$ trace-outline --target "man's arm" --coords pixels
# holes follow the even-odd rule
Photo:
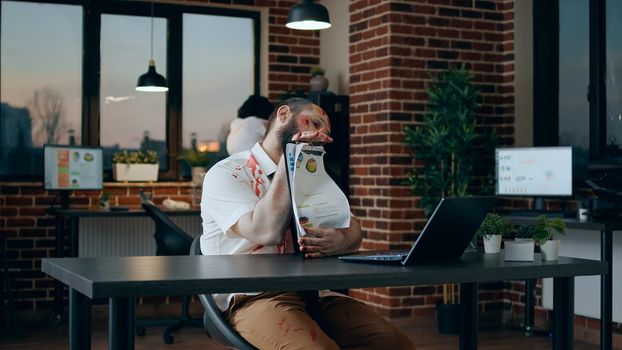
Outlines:
[[[243,215],[231,228],[233,232],[256,244],[267,245],[276,245],[282,241],[283,234],[287,229],[291,220],[291,200],[288,187],[285,162],[283,157],[280,156],[277,168],[269,189],[265,196],[258,201],[253,211]],[[298,132],[292,137],[292,141],[307,142],[333,142],[332,138],[327,135],[327,130],[323,128],[319,130]]]
[[[253,211],[242,215],[238,221],[230,229],[235,233],[254,243],[264,245],[275,245],[281,242],[283,233],[287,228],[291,219],[291,203],[287,186],[285,163],[282,157],[278,165],[270,186],[265,196],[258,201]]]
[[[362,240],[362,232],[358,220],[352,217],[350,221],[350,227],[343,229],[309,228],[306,228],[307,235],[299,239],[300,250],[305,254],[305,257],[320,257],[324,256],[356,252],[360,247]]]

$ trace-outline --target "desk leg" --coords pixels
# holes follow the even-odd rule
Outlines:
[[[60,258],[64,257],[64,216],[57,214],[55,216],[55,250],[54,255],[56,258]],[[59,321],[63,317],[64,311],[64,306],[63,299],[64,293],[63,284],[59,281],[55,279],[54,282],[54,311],[56,320]]]
[[[72,288],[69,288],[69,350],[91,350],[91,301],[85,296]]]
[[[478,306],[477,283],[462,283],[460,286],[460,296],[461,300],[459,332],[460,340],[459,350],[477,350],[478,318]]]
[[[600,348],[602,350],[607,350],[612,348],[612,332],[611,328],[612,320],[612,298],[613,274],[612,267],[613,269],[612,237],[612,231],[608,228],[601,231],[601,261],[606,261],[608,266],[608,274],[604,275],[601,275],[601,311]]]
[[[524,327],[525,335],[532,336],[534,331],[534,317],[535,299],[535,295],[536,279],[529,279],[525,281],[525,316]]]
[[[130,350],[134,349],[134,309],[135,301],[133,297],[127,298],[118,297],[109,299],[109,336],[108,345],[109,350]]]
[[[558,277],[554,279],[554,322],[553,345],[554,350],[573,350],[573,332],[574,310],[574,277]]]

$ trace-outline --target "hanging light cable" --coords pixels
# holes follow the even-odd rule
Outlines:
[[[324,6],[312,0],[302,0],[301,2],[293,6],[289,11],[286,27],[291,29],[306,30],[317,30],[326,29],[331,27],[328,11]]]
[[[139,77],[136,88],[137,91],[150,92],[163,92],[168,91],[167,83],[165,78],[161,75],[156,72],[155,62],[153,58],[153,38],[154,8],[154,4],[155,3],[151,2],[151,32],[150,55],[149,67],[147,72]]]

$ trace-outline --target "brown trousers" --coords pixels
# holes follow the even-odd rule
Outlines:
[[[259,349],[398,349],[403,350],[415,348],[408,336],[364,303],[340,294],[331,292],[321,292],[318,301],[323,320],[323,329],[310,317],[305,309],[305,301],[300,295],[294,292],[286,293],[263,293],[256,295],[235,295],[226,313],[230,323],[245,339]]]

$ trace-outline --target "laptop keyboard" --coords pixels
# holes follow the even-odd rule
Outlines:
[[[369,255],[369,257],[375,260],[383,260],[387,261],[394,260],[401,260],[405,258],[405,257],[409,254],[405,252],[403,253],[399,253],[394,252],[390,253],[382,253],[371,255]]]

